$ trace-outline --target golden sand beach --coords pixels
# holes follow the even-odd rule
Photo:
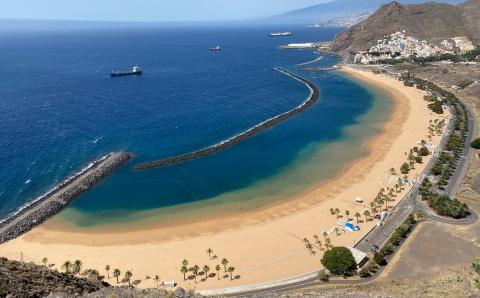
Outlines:
[[[393,187],[398,179],[389,172],[392,167],[398,170],[407,158],[406,153],[421,140],[427,140],[429,119],[447,119],[448,115],[436,115],[429,110],[423,97],[426,93],[411,87],[405,87],[401,82],[389,77],[344,67],[343,71],[356,78],[390,93],[395,100],[395,105],[389,120],[383,125],[381,133],[363,144],[370,150],[368,154],[352,163],[341,172],[335,179],[319,184],[316,188],[285,201],[242,213],[209,219],[168,225],[147,224],[141,229],[89,232],[64,229],[60,230],[47,222],[21,237],[0,246],[0,255],[16,260],[22,256],[24,260],[39,263],[44,256],[58,269],[65,260],[82,260],[85,268],[93,268],[106,275],[105,265],[133,272],[133,279],[143,280],[139,287],[151,287],[155,285],[152,279],[146,280],[147,275],[153,276],[157,274],[164,280],[175,280],[179,285],[187,288],[210,289],[243,285],[281,279],[317,270],[320,266],[321,249],[314,256],[305,247],[303,239],[307,238],[314,244],[313,235],[317,234],[323,242],[322,232],[329,232],[333,245],[352,246],[364,236],[374,225],[374,221],[360,222],[361,232],[350,232],[337,236],[332,231],[340,219],[330,213],[330,208],[338,208],[344,216],[344,210],[349,210],[351,219],[356,223],[355,213],[370,209],[369,204],[382,187]],[[215,267],[224,257],[229,260],[228,266],[236,267],[234,275],[240,275],[240,280],[212,277],[203,282],[185,281],[180,271],[182,259],[188,259],[189,265],[210,266],[210,272],[216,273]],[[409,173],[409,179],[415,179],[429,160],[429,155]],[[406,187],[395,198],[397,203],[410,188]],[[219,259],[210,259],[206,251],[209,247]],[[440,137],[435,135],[431,141],[434,145],[439,143]],[[364,203],[355,202],[356,197],[364,198]],[[115,284],[115,280],[110,277],[109,282]]]

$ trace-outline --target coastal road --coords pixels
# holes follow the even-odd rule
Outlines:
[[[469,128],[465,146],[463,153],[458,162],[456,170],[453,175],[450,182],[454,183],[449,183],[446,189],[447,194],[451,197],[454,198],[459,190],[465,176],[468,169],[470,159],[473,153],[473,148],[471,148],[470,144],[473,140],[474,136],[476,135],[477,129],[474,115],[472,113],[466,105],[467,111],[469,118]]]

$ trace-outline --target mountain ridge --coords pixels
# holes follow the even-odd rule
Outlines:
[[[405,30],[407,34],[415,37],[419,39],[424,39],[430,42],[437,43],[442,40],[451,38],[455,36],[467,36],[472,39],[476,39],[480,28],[480,0],[472,0],[456,5],[431,2],[420,4],[410,4],[404,5],[396,1],[391,2],[382,6],[369,17],[365,20],[338,34],[332,43],[331,50],[338,52],[354,52],[367,49],[374,44],[377,40],[397,31]]]
[[[335,0],[333,1],[319,4],[291,11],[269,18],[270,21],[288,23],[301,23],[308,24],[335,18],[349,17],[366,13],[372,13],[382,5],[385,4],[392,0]],[[436,2],[457,4],[464,0],[435,0]],[[404,4],[420,3],[425,2],[425,0],[400,0]]]

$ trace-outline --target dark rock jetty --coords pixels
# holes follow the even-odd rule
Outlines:
[[[276,70],[293,78],[307,85],[311,92],[310,96],[300,105],[289,111],[271,118],[229,139],[205,148],[196,151],[159,160],[142,163],[135,165],[135,170],[140,170],[164,167],[188,161],[212,154],[225,149],[245,140],[303,111],[312,106],[319,99],[319,90],[313,83],[305,79],[282,68],[275,68]]]
[[[27,232],[33,228],[59,212],[78,196],[87,191],[121,166],[131,159],[132,155],[124,152],[114,152],[94,162],[87,168],[61,183],[51,191],[38,199],[33,203],[27,206],[0,223],[0,244],[13,239]]]

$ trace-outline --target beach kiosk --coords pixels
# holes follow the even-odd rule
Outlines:
[[[164,281],[163,283],[166,288],[172,288],[176,286],[178,284],[175,281],[171,280],[169,281]]]
[[[368,257],[367,253],[364,252],[352,247],[347,248],[350,250],[353,256],[358,267],[359,268],[360,268],[368,261]]]

